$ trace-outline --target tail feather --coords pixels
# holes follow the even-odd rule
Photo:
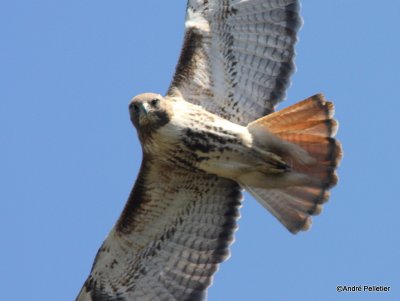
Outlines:
[[[340,143],[335,139],[331,137],[323,137],[309,134],[295,133],[273,133],[285,141],[287,141],[297,145],[298,146],[307,151],[308,154],[320,163],[324,163],[333,166],[337,166],[341,158],[341,153],[342,151]]]
[[[297,198],[301,201],[304,202],[308,202],[314,204],[318,204],[322,205],[328,201],[330,195],[329,191],[314,188],[306,187],[290,187],[285,190],[287,194]]]
[[[338,125],[336,120],[330,119],[332,120],[325,120],[322,123],[321,120],[310,120],[299,123],[282,125],[278,126],[277,124],[269,128],[276,134],[287,133],[291,133],[295,134],[300,133],[313,135],[317,136],[328,137],[332,137],[336,134]]]
[[[320,121],[332,119],[334,115],[334,106],[332,102],[327,102],[323,94],[317,94],[309,98],[282,110],[272,113],[249,124],[248,126],[251,128],[252,124],[260,123],[272,129],[276,126],[279,128],[284,125],[291,124],[295,124],[308,121]]]
[[[342,156],[342,149],[340,143],[334,139],[338,126],[337,121],[333,119],[334,107],[331,102],[327,102],[322,94],[318,94],[283,110],[268,115],[249,124],[248,129],[252,135],[256,145],[270,148],[285,161],[290,168],[287,172],[302,175],[311,181],[291,182],[286,185],[281,183],[274,187],[267,183],[263,186],[258,184],[263,181],[252,181],[243,176],[241,182],[244,188],[254,195],[256,199],[283,223],[293,234],[301,230],[307,230],[311,225],[311,215],[318,215],[322,209],[322,204],[328,200],[329,196],[328,190],[337,184],[338,179],[336,173],[336,169]],[[281,141],[280,145],[273,138],[263,143],[271,133]],[[272,177],[269,175],[264,177],[266,181]],[[283,179],[291,177],[279,176]],[[308,155],[312,160],[307,159]]]
[[[264,189],[245,186],[243,187],[250,193],[268,210],[291,232],[295,234],[300,231],[308,230],[311,226],[311,220],[309,212],[317,213],[317,210],[321,208],[318,203],[318,209],[312,204],[305,202],[302,205],[301,201],[297,201],[295,197],[286,194],[284,190],[280,189]]]

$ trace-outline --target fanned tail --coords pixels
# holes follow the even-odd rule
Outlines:
[[[328,190],[337,184],[337,176],[335,171],[342,156],[342,149],[340,144],[334,137],[337,131],[338,125],[337,121],[333,119],[334,107],[332,103],[325,100],[324,95],[318,94],[283,110],[268,115],[249,124],[248,129],[253,136],[255,148],[263,149],[278,155],[286,162],[290,169],[276,175],[261,175],[257,172],[258,180],[254,181],[255,175],[240,178],[242,186],[252,194],[266,208],[293,233],[303,230],[307,230],[311,224],[311,215],[318,215],[322,209],[322,204],[328,200],[329,196]],[[264,186],[260,184],[260,179],[266,181]]]

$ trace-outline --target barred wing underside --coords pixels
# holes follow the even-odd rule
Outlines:
[[[161,166],[144,159],[140,173],[126,206],[119,220],[110,233],[98,252],[91,272],[77,300],[81,301],[142,300],[178,301],[185,300],[204,300],[207,287],[211,284],[212,276],[221,262],[227,258],[235,229],[242,197],[240,187],[234,182],[199,172],[193,173],[168,166]]]
[[[276,104],[284,98],[286,90],[290,82],[290,76],[294,69],[294,45],[297,39],[297,32],[301,24],[301,19],[299,15],[299,2],[295,0],[189,0],[187,8],[186,29],[184,44],[173,81],[167,94],[181,93],[185,100],[201,105],[207,110],[223,117],[233,122],[244,125],[273,111]]]

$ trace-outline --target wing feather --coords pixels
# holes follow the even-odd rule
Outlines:
[[[183,47],[173,80],[168,91],[169,96],[180,93],[186,100],[202,106],[207,110],[231,121],[244,125],[273,111],[275,105],[285,97],[285,92],[290,82],[290,76],[294,70],[294,46],[297,40],[297,32],[301,24],[298,0],[189,0],[187,8],[186,29]]]
[[[79,301],[94,300],[161,300],[204,300],[207,288],[211,283],[213,275],[219,264],[229,256],[229,247],[232,242],[241,203],[241,188],[234,182],[197,171],[191,172],[174,167],[161,165],[157,161],[149,160],[145,157],[137,180],[122,215],[99,250],[89,276],[77,299]]]

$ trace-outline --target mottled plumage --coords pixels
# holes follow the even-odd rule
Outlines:
[[[77,301],[180,300],[206,300],[206,291],[219,264],[229,256],[229,247],[232,242],[242,198],[242,188],[246,189],[292,233],[309,229],[312,215],[319,214],[329,195],[327,191],[337,183],[335,171],[341,157],[341,146],[334,138],[338,124],[333,118],[333,105],[320,94],[281,111],[272,113],[276,104],[283,99],[293,68],[294,46],[300,22],[298,0],[188,0],[184,45],[175,75],[166,96],[150,93],[135,96],[129,106],[131,120],[137,131],[143,150],[143,161],[138,177],[121,216],[98,251],[91,272],[78,297]]]

